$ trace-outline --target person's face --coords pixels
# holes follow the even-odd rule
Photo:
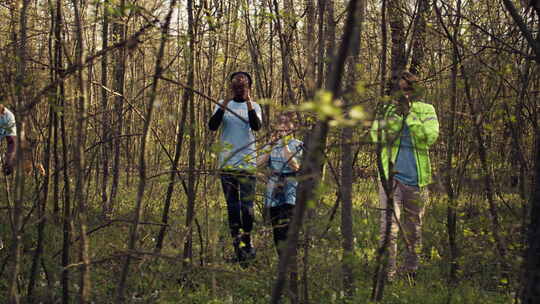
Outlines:
[[[411,97],[413,90],[412,86],[407,83],[408,82],[403,79],[400,79],[399,82],[399,87],[401,91],[407,98]]]
[[[287,136],[291,131],[291,129],[287,124],[283,123],[279,123],[277,127],[275,129],[275,135],[279,137]]]
[[[248,88],[249,88],[249,81],[248,77],[244,74],[243,73],[239,73],[234,76],[231,81],[231,85],[233,89],[233,90],[237,91],[240,90],[244,90]]]
[[[289,118],[285,115],[280,115],[278,118],[278,124],[281,125],[285,125],[289,120]]]

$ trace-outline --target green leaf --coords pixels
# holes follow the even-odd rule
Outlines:
[[[349,112],[349,115],[351,119],[356,120],[363,120],[366,118],[366,114],[362,106],[358,105],[353,107],[352,107]]]

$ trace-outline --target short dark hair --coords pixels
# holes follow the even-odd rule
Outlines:
[[[418,80],[417,76],[416,76],[408,71],[403,71],[401,74],[401,75],[400,79],[404,80],[409,86],[413,86],[417,84]]]
[[[230,76],[230,78],[231,82],[235,75],[241,74],[245,75],[248,79],[249,87],[253,86],[252,85],[252,79],[251,75],[247,72],[241,71],[236,71],[238,72],[233,72]]]

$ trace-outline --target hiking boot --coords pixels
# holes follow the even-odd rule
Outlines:
[[[247,268],[255,258],[256,257],[256,253],[254,248],[250,246],[245,246],[240,249],[240,254],[241,258],[239,262],[242,268]]]
[[[233,245],[235,256],[236,257],[232,259],[235,260],[237,261],[235,262],[241,262],[243,259],[241,247],[241,238],[238,236],[233,239]]]
[[[248,248],[247,246],[240,249],[242,250],[241,254],[243,258],[243,260],[247,260],[246,261],[255,259],[256,255],[256,252],[254,248],[250,246]]]

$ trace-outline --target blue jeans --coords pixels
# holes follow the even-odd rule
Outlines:
[[[241,171],[223,171],[220,175],[223,190],[227,205],[229,227],[231,235],[233,238],[238,236],[241,229],[249,235],[253,228],[254,217],[253,206],[253,201],[255,197],[255,188],[256,180],[255,175]]]
[[[298,184],[297,178],[294,174],[284,175],[280,176],[279,174],[271,174],[268,178],[267,187],[265,197],[265,207],[276,207],[285,204],[295,205],[296,197],[296,192]]]

